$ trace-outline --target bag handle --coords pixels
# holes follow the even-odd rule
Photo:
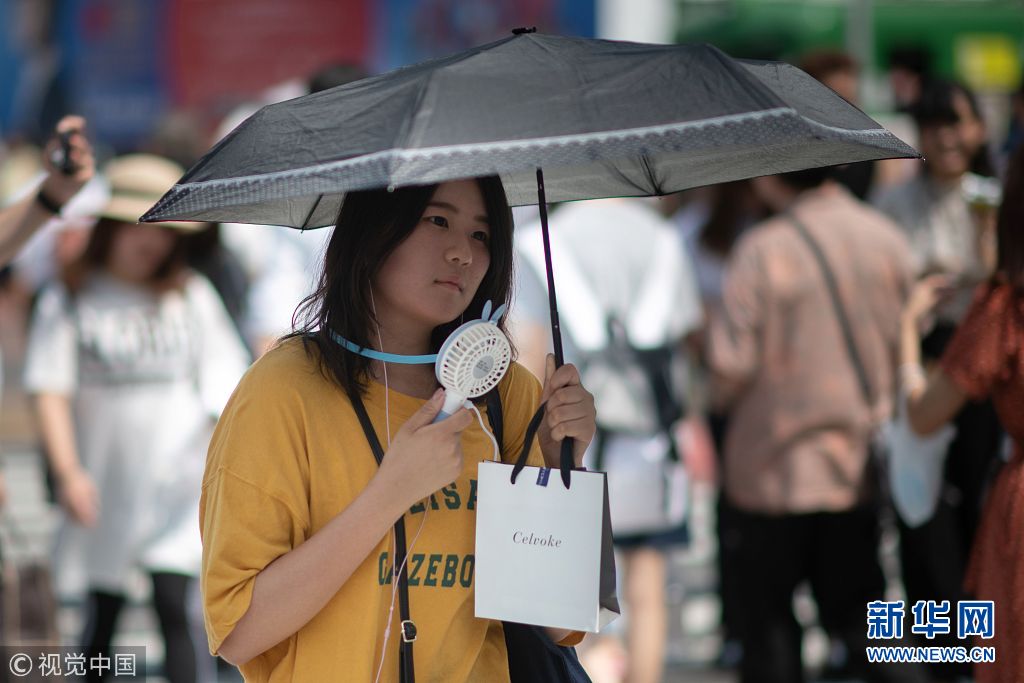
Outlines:
[[[518,476],[525,467],[527,462],[530,449],[544,415],[546,402],[541,404],[528,424],[524,439],[523,447],[519,456],[513,468],[511,476],[511,483],[514,485]],[[563,460],[560,467],[564,481],[569,481],[566,475],[566,466]]]
[[[398,582],[399,604],[401,623],[401,640],[399,644],[399,679],[401,683],[415,683],[415,677],[413,659],[413,644],[417,636],[416,627],[410,616],[407,571],[405,566],[406,552],[406,541],[404,517],[400,517],[394,524],[395,548],[392,571],[393,580]],[[383,462],[384,452],[360,396],[357,391],[351,391],[348,396],[378,465]]]
[[[812,237],[802,222],[791,214],[789,219],[796,231],[806,243],[818,264],[833,304],[833,309],[839,324],[845,347],[857,379],[860,392],[865,403],[870,411],[873,405],[872,392],[866,369],[857,350],[852,327],[843,307],[835,277],[820,246]]]
[[[540,405],[528,425],[525,433],[523,446],[519,456],[513,467],[510,482],[514,485],[518,476],[526,466],[531,446],[544,416],[546,406],[546,402]],[[567,463],[565,456],[565,444],[563,440],[562,456],[559,467],[561,478],[567,489],[571,487],[569,472],[574,471],[587,471],[587,467],[574,467],[574,461],[570,458]]]
[[[542,403],[529,423],[525,434],[523,447],[514,465],[510,482],[514,485],[517,478],[526,465],[531,447],[544,414],[546,403]],[[503,432],[503,411],[500,397],[497,386],[485,395],[488,420],[494,437],[499,445],[499,452],[504,449]],[[569,481],[564,464],[559,467],[562,474],[563,481]]]

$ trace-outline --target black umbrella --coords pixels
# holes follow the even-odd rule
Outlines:
[[[540,203],[544,240],[548,249],[545,203],[616,196],[661,195],[697,186],[803,169],[883,158],[918,157],[917,153],[855,107],[800,70],[785,63],[736,60],[709,45],[653,45],[545,35],[519,29],[510,37],[493,43],[261,109],[210,150],[141,220],[229,221],[311,228],[334,224],[345,192],[376,187],[424,184],[484,175],[500,175],[511,205]],[[556,359],[563,362],[549,259],[549,285]]]
[[[269,224],[308,228],[332,225],[346,190],[428,183],[490,174],[501,175],[511,205],[538,203],[534,170],[544,168],[548,201],[665,194],[691,187],[789,171],[873,159],[917,156],[916,152],[829,89],[796,68],[783,63],[735,60],[709,45],[654,45],[521,33],[494,43],[260,109],[206,154],[142,220],[197,220]]]

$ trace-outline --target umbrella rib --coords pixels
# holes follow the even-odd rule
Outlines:
[[[652,168],[649,162],[647,154],[642,154],[640,157],[640,161],[643,167],[644,172],[648,179],[650,185],[653,190],[655,195],[659,196],[663,194],[660,183],[656,179]]]
[[[301,224],[300,229],[305,230],[309,225],[310,220],[324,197],[324,193],[318,194],[318,196],[312,207]]]
[[[426,78],[422,80],[416,94],[414,106],[412,108],[413,115],[405,119],[402,124],[402,128],[396,136],[396,142],[400,141],[399,149],[407,149],[412,138],[417,128],[417,122],[422,103],[425,98],[437,72],[435,69],[426,74]],[[394,166],[396,161],[401,162],[401,158],[397,159],[393,157],[388,161],[391,165],[391,172],[394,173]]]

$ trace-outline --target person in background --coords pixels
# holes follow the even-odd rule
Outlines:
[[[765,216],[765,208],[753,192],[749,179],[702,188],[698,188],[664,198],[663,203],[670,219],[678,228],[687,254],[693,265],[705,318],[720,314],[724,274],[732,248],[743,232]]]
[[[974,96],[963,86],[947,81],[935,81],[927,85],[911,111],[919,128],[920,149],[926,160],[919,175],[879,197],[876,205],[895,220],[910,240],[916,276],[945,275],[947,295],[922,323],[921,359],[928,367],[938,362],[964,316],[979,282],[987,281],[995,264],[995,205],[999,194],[982,191],[994,181],[970,172],[987,153],[984,124]],[[999,465],[1004,432],[991,400],[965,401],[953,422],[957,432],[946,451],[942,488],[933,518],[913,529],[898,519],[902,579],[911,605],[919,600],[949,600],[953,604],[965,597],[963,581],[984,496]],[[927,668],[935,681],[949,681],[969,674],[969,663],[941,662]],[[938,634],[929,644],[955,646],[960,644],[954,634]]]
[[[922,90],[932,79],[931,58],[927,51],[922,48],[909,46],[897,46],[888,53],[888,73],[894,108],[898,111],[905,111],[913,105],[920,98]]]
[[[995,479],[985,502],[970,554],[965,589],[974,598],[992,602],[996,611],[991,639],[978,638],[974,644],[996,647],[996,662],[974,665],[973,673],[976,683],[991,683],[1024,680],[1024,651],[1019,646],[1024,640],[1024,515],[1021,505],[1024,495],[1024,360],[1024,234],[1024,148],[1018,147],[1009,165],[997,221],[998,259],[992,276],[977,288],[972,304],[936,366],[927,374],[922,364],[919,330],[923,321],[950,290],[950,277],[941,275],[926,278],[914,289],[902,318],[901,379],[909,423],[922,436],[934,432],[956,416],[968,402],[991,397],[1000,421],[1012,441],[1012,454]]]
[[[221,239],[222,224],[205,224],[201,229],[187,235],[184,246],[184,256],[187,264],[208,279],[215,289],[238,332],[244,338],[244,322],[247,311],[249,283],[243,266],[234,253],[224,245]],[[259,230],[260,226],[255,226],[253,230]]]
[[[112,191],[81,257],[40,294],[31,322],[24,383],[35,399],[42,435],[67,521],[58,533],[56,571],[58,586],[63,592],[87,590],[87,616],[81,643],[90,657],[108,653],[133,570],[142,569],[151,577],[153,599],[165,644],[165,676],[173,683],[196,681],[197,661],[186,606],[200,563],[201,548],[196,526],[203,461],[215,419],[247,365],[248,356],[210,282],[184,266],[181,238],[198,224],[134,225],[139,217],[179,178],[183,170],[170,161],[149,155],[129,155],[112,161],[105,169]],[[90,675],[98,680],[99,670],[90,667]]]
[[[844,52],[828,50],[823,50],[806,54],[799,62],[799,68],[824,84],[852,104],[857,105],[859,101],[859,66],[853,58]],[[857,198],[863,200],[869,195],[876,180],[880,166],[878,162],[867,161],[842,166],[836,169],[833,175],[834,180],[842,184]]]
[[[53,164],[53,153],[60,151],[60,143],[55,135],[44,148],[43,157],[46,174],[37,191],[0,211],[0,268],[10,262],[29,238],[60,211],[63,206],[92,178],[95,170],[95,162],[90,145],[84,134],[86,122],[82,117],[71,115],[63,118],[58,124],[55,133],[69,135],[70,152],[69,157],[73,166],[71,174],[65,174]]]
[[[741,683],[799,683],[805,680],[801,650],[802,630],[793,613],[793,593],[799,583],[809,581],[824,630],[844,643],[852,673],[867,681],[894,680],[898,672],[866,661],[865,604],[883,597],[885,584],[878,558],[877,484],[868,449],[872,432],[891,411],[900,312],[911,283],[911,265],[905,239],[889,220],[869,208],[828,178],[829,168],[754,179],[754,190],[777,214],[746,231],[734,248],[726,276],[722,316],[710,320],[707,353],[716,403],[731,410],[725,441],[723,484],[742,538],[739,548],[739,590],[745,612],[742,627]],[[812,244],[823,254],[848,317],[856,322],[852,334],[868,383],[869,398],[858,384],[858,374],[837,323],[837,313]]]
[[[206,277],[215,288],[236,327],[243,336],[249,286],[248,277],[241,259],[222,240],[223,226],[218,223],[204,225],[189,233],[185,238],[184,253],[186,264]],[[185,168],[191,168],[203,154],[205,145],[201,125],[197,117],[187,111],[171,111],[162,117],[141,151],[168,159]],[[244,226],[243,230],[257,239],[267,239],[268,235],[263,229]]]
[[[745,230],[765,217],[766,209],[754,193],[749,179],[689,191],[665,198],[670,202],[684,196],[688,200],[672,213],[672,220],[678,227],[694,269],[703,307],[705,322],[721,316],[725,268],[734,246]],[[734,522],[733,510],[719,483],[715,509],[715,531],[717,542],[718,591],[721,607],[722,644],[717,664],[728,669],[738,668],[742,657],[740,638],[744,610],[738,591],[740,530]],[[728,413],[718,406],[690,407],[706,411],[714,460],[706,469],[721,473]],[[704,365],[707,324],[694,336],[701,389],[697,394],[706,398],[708,392],[708,368]]]
[[[987,234],[973,215],[966,186],[973,168],[991,167],[983,161],[987,153],[985,125],[976,100],[971,92],[955,82],[936,81],[929,84],[910,111],[918,128],[921,152],[925,159],[922,171],[905,183],[880,193],[873,202],[878,209],[892,218],[905,232],[911,244],[915,273],[938,272],[975,280],[973,284],[964,284],[969,296],[974,284],[988,276],[981,255]],[[956,320],[956,312],[946,310],[941,317]]]
[[[299,304],[316,286],[315,278],[333,229],[328,227],[316,230],[299,230],[279,226],[254,228],[250,225],[226,223],[220,226],[221,239],[241,263],[248,277],[248,284],[242,309],[241,326],[255,357],[261,356],[275,344],[281,336],[292,330],[294,315]],[[294,92],[287,93],[289,98],[308,93],[313,94],[367,77],[368,73],[359,65],[347,61],[325,65],[312,74],[306,83],[294,83]],[[225,135],[256,110],[258,105],[245,105],[229,115],[222,124],[218,134]]]
[[[42,157],[46,174],[36,191],[0,211],[0,270],[8,265],[30,238],[59,213],[61,209],[94,176],[95,164],[91,146],[84,134],[86,120],[79,116],[72,115],[63,117],[57,124],[54,137],[47,143]],[[53,164],[53,153],[61,149],[57,134],[69,134],[70,161],[73,165],[72,173],[65,174]],[[0,471],[0,509],[6,500],[4,477]],[[0,388],[3,375],[0,370]]]

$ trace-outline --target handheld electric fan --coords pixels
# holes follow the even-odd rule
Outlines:
[[[435,423],[447,418],[467,403],[468,399],[481,396],[496,387],[507,371],[511,362],[511,345],[497,324],[506,307],[501,305],[490,318],[491,303],[487,302],[484,307],[482,318],[465,323],[451,333],[439,350],[435,368],[436,377],[446,392],[445,402],[440,412],[434,420]]]

